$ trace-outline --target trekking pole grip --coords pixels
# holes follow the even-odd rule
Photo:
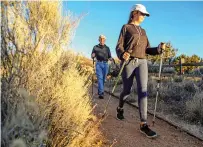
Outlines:
[[[112,95],[117,85],[119,78],[121,75],[124,68],[126,64],[129,59],[128,60],[124,60],[118,75],[118,78],[116,79],[115,84],[112,90]],[[128,54],[132,53],[132,50],[128,50],[127,53],[130,53]]]

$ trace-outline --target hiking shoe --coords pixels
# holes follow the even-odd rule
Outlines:
[[[104,99],[104,96],[103,95],[99,95],[99,99]]]
[[[153,138],[157,137],[157,136],[156,132],[152,131],[148,126],[147,124],[144,124],[140,125],[140,132],[144,134],[149,138]]]
[[[123,112],[124,114],[124,110],[122,108],[118,108],[117,106],[117,119],[119,120],[123,120],[124,119]]]

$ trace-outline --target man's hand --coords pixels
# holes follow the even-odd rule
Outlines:
[[[115,62],[114,58],[109,58],[109,61],[114,62],[115,64]]]
[[[107,75],[107,78],[105,79],[109,80],[111,77],[111,75]]]
[[[130,54],[127,52],[125,52],[122,57],[126,62],[130,57]]]
[[[95,58],[95,53],[92,53],[91,57],[92,55],[92,58]]]

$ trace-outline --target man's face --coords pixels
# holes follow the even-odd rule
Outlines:
[[[103,45],[105,44],[105,40],[107,39],[103,38],[100,37],[99,40],[100,44]]]

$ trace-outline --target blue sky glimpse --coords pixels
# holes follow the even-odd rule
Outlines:
[[[76,51],[79,52],[88,57],[90,57],[91,52],[94,45],[98,44],[98,36],[103,33],[107,38],[106,45],[109,46],[113,57],[116,57],[115,48],[122,25],[127,23],[127,21],[132,6],[138,3],[145,5],[147,9],[151,16],[150,17],[146,17],[144,21],[140,26],[146,30],[151,46],[153,47],[157,46],[161,42],[171,42],[174,48],[178,49],[177,55],[184,54],[190,56],[195,54],[203,58],[203,1],[195,1],[197,2],[189,1],[182,2],[180,1],[170,1],[166,2],[162,1],[136,1],[138,2],[129,1],[127,2],[123,1],[63,1],[63,11],[69,11],[73,12],[77,16],[83,13],[87,14],[81,21],[78,27],[73,41],[70,46]]]

